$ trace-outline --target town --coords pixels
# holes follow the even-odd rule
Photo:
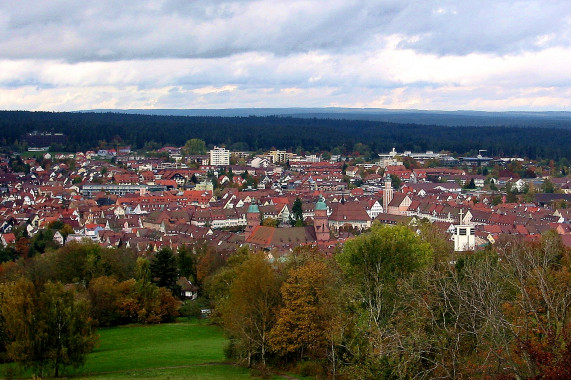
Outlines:
[[[216,145],[207,150],[204,140],[190,139],[184,147],[164,146],[148,151],[131,151],[130,147],[104,143],[96,150],[72,153],[49,152],[43,145],[53,142],[45,135],[29,135],[36,146],[25,152],[4,154],[0,161],[0,228],[3,251],[2,262],[27,255],[29,241],[40,231],[49,230],[51,239],[59,246],[75,241],[87,240],[105,247],[125,247],[141,252],[156,252],[165,247],[175,250],[186,244],[205,242],[215,250],[230,252],[245,245],[266,251],[269,258],[276,259],[289,253],[298,246],[313,245],[329,255],[340,249],[345,241],[370,229],[373,223],[414,226],[429,222],[446,234],[455,251],[471,251],[483,249],[507,236],[516,236],[529,241],[538,240],[545,231],[556,230],[565,246],[571,246],[571,180],[568,166],[550,161],[532,161],[517,157],[487,157],[485,150],[472,157],[454,157],[448,153],[395,151],[379,154],[376,160],[367,160],[356,151],[345,155],[322,152],[318,154],[280,150],[261,152],[232,151]]]

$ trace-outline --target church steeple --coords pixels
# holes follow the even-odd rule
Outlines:
[[[386,174],[384,178],[384,182],[383,203],[383,211],[384,213],[388,213],[388,207],[393,198],[393,192],[392,183],[390,175]]]
[[[314,225],[316,236],[317,241],[327,241],[330,239],[330,235],[328,221],[327,210],[327,206],[324,197],[320,196],[315,206],[314,213]]]
[[[245,232],[245,238],[247,239],[250,235],[256,226],[260,226],[260,211],[258,206],[253,199],[248,209],[246,214],[247,224]]]

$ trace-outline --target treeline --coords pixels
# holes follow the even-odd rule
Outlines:
[[[251,366],[277,366],[311,376],[353,379],[444,378],[562,379],[571,377],[571,257],[556,234],[546,234],[541,242],[532,244],[515,241],[498,245],[498,249],[457,256],[451,252],[448,242],[428,224],[413,231],[404,226],[394,227],[374,225],[372,231],[350,241],[333,257],[325,257],[313,248],[300,247],[285,261],[269,262],[263,253],[243,253],[232,256],[224,267],[206,281],[206,290],[216,307],[216,318],[231,338],[225,355]]]
[[[351,153],[357,143],[367,144],[373,153],[388,152],[394,147],[398,150],[424,151],[429,150],[438,151],[445,150],[461,154],[474,154],[480,149],[486,149],[489,156],[519,156],[533,159],[544,158],[557,160],[571,155],[571,135],[565,130],[553,128],[488,127],[450,127],[446,126],[390,123],[378,121],[280,117],[193,117],[138,115],[111,113],[61,113],[10,111],[1,111],[0,116],[0,128],[3,132],[1,145],[12,145],[21,140],[21,136],[31,131],[62,132],[69,137],[67,146],[59,148],[71,151],[97,148],[98,143],[104,141],[111,144],[129,144],[134,148],[142,148],[152,142],[162,145],[167,144],[182,146],[190,138],[200,138],[210,145],[223,145],[234,150],[285,149],[301,149],[312,152],[337,150],[343,153]]]

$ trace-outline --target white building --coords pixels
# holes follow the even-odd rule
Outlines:
[[[470,251],[474,250],[476,245],[475,226],[469,223],[465,223],[462,217],[463,212],[460,212],[460,224],[454,226],[455,230],[454,237],[454,251],[459,252],[466,251]]]
[[[427,151],[424,153],[415,153],[411,151],[405,151],[399,154],[394,148],[387,154],[379,153],[380,160],[378,164],[382,167],[385,167],[389,165],[397,165],[400,163],[396,156],[406,157],[410,157],[421,163],[428,160],[448,160],[452,158],[450,156],[438,153],[434,153],[433,151]]]
[[[230,164],[230,151],[225,149],[226,148],[221,148],[214,146],[215,147],[211,150],[210,151],[210,165],[217,166],[225,166]]]
[[[293,154],[285,151],[279,150],[274,150],[269,152],[269,155],[272,159],[273,163],[277,164],[280,163],[285,163],[292,158]]]

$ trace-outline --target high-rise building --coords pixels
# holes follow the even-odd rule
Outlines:
[[[215,147],[211,150],[210,151],[210,165],[219,166],[226,166],[230,164],[230,151],[223,148],[218,147],[214,146]]]

